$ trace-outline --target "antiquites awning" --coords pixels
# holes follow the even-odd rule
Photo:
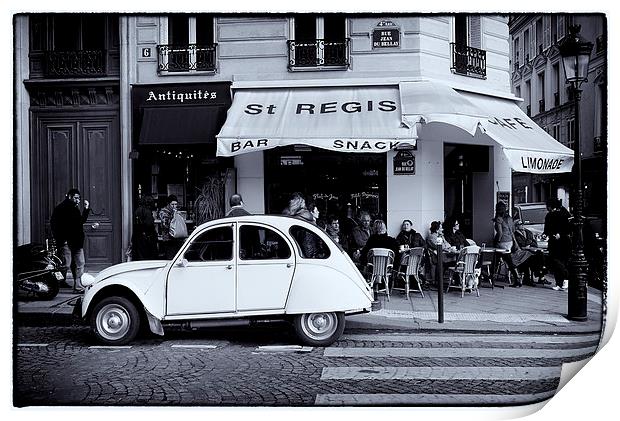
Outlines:
[[[511,100],[455,90],[446,85],[429,81],[401,82],[400,87],[403,121],[412,128],[417,124],[444,123],[458,127],[467,132],[473,137],[478,130],[491,138],[501,146],[514,171],[530,173],[558,173],[571,171],[574,159],[573,150],[563,145],[552,137],[535,123]]]
[[[230,156],[269,149],[281,146],[300,144],[341,152],[385,152],[404,144],[415,145],[416,140],[415,131],[402,122],[399,90],[397,86],[374,87],[280,88],[240,89],[236,91],[224,125],[217,137],[217,156]]]

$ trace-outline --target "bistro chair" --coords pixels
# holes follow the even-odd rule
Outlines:
[[[488,281],[492,289],[494,289],[494,266],[495,254],[494,250],[486,250],[482,247],[480,250],[479,262],[480,260],[481,275],[480,277],[481,281]]]
[[[370,278],[369,282],[370,286],[373,290],[373,295],[378,292],[385,291],[388,302],[390,299],[390,278],[394,260],[394,253],[392,250],[383,248],[373,248],[368,251],[367,258],[367,263],[370,274]],[[385,288],[379,291],[378,286],[381,282]]]
[[[476,246],[467,246],[462,249],[458,255],[455,267],[451,269],[450,280],[446,292],[451,288],[461,288],[461,295],[463,298],[466,288],[471,292],[475,290],[478,297],[480,296],[478,286],[478,282],[476,278],[476,266],[480,253],[480,247]],[[458,280],[458,285],[454,283],[454,278],[454,274]]]
[[[409,300],[409,292],[420,292],[423,299],[424,295],[421,285],[419,274],[420,268],[424,253],[424,247],[416,247],[409,250],[405,251],[401,259],[400,270],[395,274],[400,278],[402,278],[405,284],[404,289],[405,293],[405,298]],[[410,289],[410,283],[412,277],[416,287],[418,288]],[[394,287],[393,289],[401,290],[402,288],[398,288]]]

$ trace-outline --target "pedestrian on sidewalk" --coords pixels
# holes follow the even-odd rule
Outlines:
[[[560,200],[556,198],[549,198],[546,203],[548,212],[545,218],[544,232],[549,238],[548,242],[549,258],[551,269],[554,275],[556,285],[552,288],[557,291],[568,289],[568,273],[567,266],[570,255],[571,247],[569,213],[562,205]]]
[[[89,201],[84,199],[84,207],[81,213],[79,207],[81,199],[79,189],[73,188],[68,191],[64,200],[55,207],[50,220],[52,232],[59,251],[62,255],[65,266],[70,269],[74,280],[73,291],[76,292],[82,289],[81,282],[81,277],[84,272],[85,260],[83,248],[85,236],[83,225],[86,221],[90,212]],[[70,287],[66,283],[65,287]]]
[[[514,222],[512,218],[508,213],[506,204],[503,202],[498,202],[496,205],[496,212],[494,220],[493,218],[495,231],[494,243],[497,248],[508,250],[507,254],[502,252],[501,257],[507,265],[512,280],[509,287],[522,287],[522,280],[517,271],[513,261],[512,254],[514,235]]]
[[[174,238],[170,231],[171,223],[177,212],[178,200],[175,195],[169,195],[167,199],[167,205],[159,211],[159,216],[161,223],[161,229],[162,245],[166,259],[171,260],[183,244],[184,239],[180,238]]]
[[[154,221],[153,214],[154,201],[152,197],[148,196],[139,199],[139,205],[134,214],[134,223],[131,244],[132,260],[153,260],[158,258],[157,241],[157,234]]]

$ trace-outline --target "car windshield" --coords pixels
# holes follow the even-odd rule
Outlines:
[[[545,220],[545,217],[547,213],[547,208],[532,208],[530,209],[522,209],[521,212],[522,220],[524,224],[544,224]]]

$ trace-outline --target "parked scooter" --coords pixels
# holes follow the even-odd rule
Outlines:
[[[43,300],[48,300],[53,298],[59,293],[60,282],[64,281],[66,271],[61,261],[56,255],[54,246],[49,244],[46,239],[46,246],[35,243],[25,244],[17,247],[15,251],[15,287],[17,293],[26,293],[27,296]]]

